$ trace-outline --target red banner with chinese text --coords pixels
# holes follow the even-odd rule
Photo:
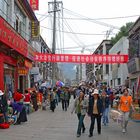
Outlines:
[[[31,6],[33,10],[39,10],[39,0],[30,0],[30,6]]]
[[[105,64],[120,63],[127,63],[128,61],[128,55],[84,55],[78,54],[80,55],[74,54],[45,54],[37,53],[35,56],[35,61],[44,62],[59,62],[74,63],[101,63]]]

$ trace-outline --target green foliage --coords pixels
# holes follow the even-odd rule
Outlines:
[[[116,36],[111,38],[111,42],[113,45],[119,41],[121,37],[122,38],[124,36],[128,36],[128,32],[131,27],[133,24],[133,22],[128,22],[130,23],[125,23],[127,24],[121,27],[119,33],[118,31],[118,35],[117,33]]]

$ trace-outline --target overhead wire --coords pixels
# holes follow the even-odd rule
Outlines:
[[[65,11],[70,13],[70,14],[75,16],[80,17],[87,19],[86,21],[98,24],[99,25],[100,25],[104,26],[109,27],[120,30],[120,28],[116,26],[109,24],[107,24],[107,23],[95,20],[90,20],[92,19],[86,16],[82,16],[84,15],[79,14],[68,9],[64,8]]]
[[[71,37],[75,37],[73,39],[76,44],[78,44],[78,46],[84,46],[83,42],[82,44],[81,42],[77,36],[78,35],[74,34],[73,30],[65,19],[64,18],[64,22],[65,24],[71,32],[71,34],[72,32],[74,36]]]
[[[100,42],[97,43],[88,45],[81,46],[84,47],[86,48],[84,49],[98,45]],[[79,46],[73,46],[69,47],[64,48],[66,49],[73,49],[82,48]]]
[[[96,36],[100,35],[98,36],[102,35],[100,36],[104,35],[103,36],[107,34],[101,33],[84,33],[80,32],[82,33],[78,32],[66,31],[60,31],[61,32],[71,34],[84,35],[88,35],[93,36],[91,35]],[[45,26],[41,26],[41,27],[49,30],[54,30],[51,28],[49,28]],[[115,33],[112,33],[112,35],[115,35]],[[56,29],[56,31],[58,31],[60,30]]]
[[[119,19],[128,18],[139,17],[140,15],[140,14],[135,14],[137,15],[129,15],[125,16],[111,17],[107,17],[93,18],[88,18],[90,19],[84,18],[73,18],[67,17],[63,17],[64,19],[73,20],[112,20]],[[43,14],[40,14],[36,13],[36,15],[39,15],[43,17],[48,15]],[[55,17],[58,18],[59,18],[59,17]],[[61,18],[62,17],[60,17],[60,18]]]

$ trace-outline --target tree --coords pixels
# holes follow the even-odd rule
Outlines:
[[[113,45],[119,41],[121,37],[122,38],[124,36],[128,36],[128,32],[131,27],[132,27],[133,23],[134,22],[128,22],[130,23],[126,23],[126,25],[122,26],[120,29],[119,33],[116,34],[116,36],[111,38],[111,42]]]

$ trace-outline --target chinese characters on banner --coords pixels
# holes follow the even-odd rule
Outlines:
[[[39,39],[40,27],[39,22],[37,21],[32,21],[31,24],[31,31],[32,39],[35,40]]]
[[[113,63],[127,63],[128,61],[128,55],[78,55],[72,54],[74,55],[70,54],[45,54],[37,53],[35,56],[35,61],[44,62],[59,62],[74,63],[102,63],[106,64]]]
[[[30,0],[30,4],[33,10],[39,10],[39,0]]]

